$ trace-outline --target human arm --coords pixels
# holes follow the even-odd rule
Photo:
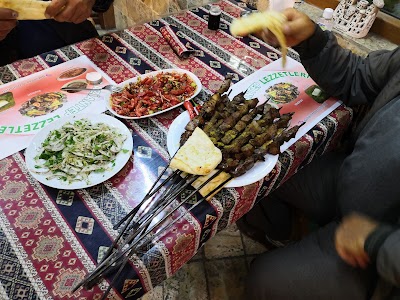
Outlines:
[[[335,246],[338,254],[345,262],[354,267],[360,267],[365,268],[371,263],[375,263],[379,274],[383,278],[387,281],[397,286],[400,286],[400,230],[393,226],[386,224],[381,224],[374,220],[366,216],[358,214],[352,214],[343,218],[342,222],[337,229],[335,235]]]
[[[51,18],[59,22],[71,22],[76,24],[80,23],[84,21],[91,16],[92,10],[99,12],[103,12],[107,11],[110,6],[113,2],[113,0],[53,0],[49,6],[46,11],[46,15]]]
[[[378,223],[371,219],[365,216],[357,214],[352,214],[343,218],[342,223],[338,227],[335,233],[335,246],[338,254],[345,262],[354,267],[366,268],[370,262],[370,258],[368,254],[364,249],[365,242],[370,233],[372,233],[378,225]]]
[[[17,18],[18,14],[14,11],[9,9],[4,8],[0,8],[0,41],[4,40],[11,30],[16,26],[17,22]]]
[[[300,55],[301,60],[307,71],[314,81],[326,91],[329,95],[337,97],[342,100],[347,104],[351,105],[372,103],[393,74],[400,68],[400,62],[394,58],[394,51],[379,51],[373,52],[366,58],[362,58],[339,46],[334,35],[330,32],[324,31],[313,22],[314,29],[310,31],[310,24],[311,20],[304,14],[294,9],[288,9],[283,12],[286,16],[288,20],[284,26],[283,31],[288,41],[289,46],[292,46]],[[271,33],[267,32],[264,35],[267,41],[271,39]]]
[[[396,286],[400,287],[400,229],[386,224],[380,224],[367,238],[364,247],[365,250],[370,257],[372,262],[376,262],[376,267],[379,275],[387,281]]]

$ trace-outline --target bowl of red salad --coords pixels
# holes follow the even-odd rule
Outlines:
[[[153,116],[175,108],[183,104],[185,100],[190,100],[198,94],[202,87],[201,83],[198,77],[189,71],[182,69],[162,69],[164,70],[155,71],[140,75],[136,77],[123,82],[118,85],[124,88],[121,92],[111,94],[107,102],[107,107],[112,113],[118,117],[128,119],[138,119]]]

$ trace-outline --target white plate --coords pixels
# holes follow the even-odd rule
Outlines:
[[[192,96],[185,100],[189,100],[193,98],[201,91],[202,87],[201,82],[197,76],[191,72],[183,69],[165,69],[161,70],[155,71],[140,75],[131,79],[125,81],[117,85],[124,88],[128,83],[133,83],[139,80],[139,78],[143,79],[150,76],[154,76],[162,72],[172,72],[181,73],[181,74],[185,73],[190,76],[191,79],[196,83],[197,87]],[[112,108],[110,98],[109,96],[106,101],[106,106],[109,111],[115,115],[120,118],[129,119],[139,119],[156,116],[157,115],[173,109],[181,105],[185,102],[182,102],[176,105],[161,111],[152,114],[139,117],[130,117],[117,114]]]
[[[257,162],[251,169],[241,176],[235,178],[226,184],[225,187],[238,187],[248,185],[252,183],[256,182],[264,177],[269,174],[276,164],[278,160],[278,155],[273,155],[267,154],[264,161]],[[169,129],[167,136],[167,145],[168,151],[171,157],[174,155],[179,148],[181,134],[186,130],[184,128],[190,119],[189,115],[187,111],[185,111],[176,118],[172,123]]]
[[[25,152],[25,159],[28,169],[33,177],[45,185],[59,189],[64,189],[69,190],[85,188],[96,185],[112,177],[122,169],[128,161],[132,153],[133,145],[132,135],[127,127],[122,122],[115,118],[104,114],[81,114],[63,118],[48,125],[36,134],[27,148]],[[68,121],[72,122],[84,118],[86,118],[94,124],[102,122],[118,130],[122,134],[127,136],[122,148],[130,151],[125,153],[122,151],[116,156],[115,163],[111,170],[101,173],[91,173],[88,178],[89,183],[84,181],[68,183],[60,179],[54,178],[49,180],[47,179],[48,175],[39,174],[35,172],[35,167],[38,163],[35,159],[36,156],[42,152],[42,143],[47,137],[50,131],[60,128]]]

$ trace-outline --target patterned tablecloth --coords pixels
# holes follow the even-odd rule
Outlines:
[[[166,147],[166,136],[170,123],[184,110],[180,108],[155,117],[125,122],[134,137],[134,154],[126,166],[115,176],[102,184],[87,189],[72,191],[54,189],[42,185],[30,176],[25,165],[23,151],[0,161],[0,299],[98,299],[110,283],[105,280],[91,290],[80,289],[73,295],[70,290],[94,267],[118,233],[112,229],[113,225],[141,200],[169,159]],[[234,74],[234,83],[281,56],[278,50],[253,37],[237,39],[229,35],[229,23],[247,7],[243,4],[224,0],[218,3],[224,11],[219,32],[207,29],[208,6],[152,22],[47,53],[0,68],[0,78],[3,84],[85,54],[99,67],[118,83],[147,71],[177,67],[192,71],[199,77],[204,87],[200,95],[202,100],[218,89],[226,73]],[[209,202],[205,201],[189,214],[184,217],[157,242],[149,244],[136,254],[113,290],[114,299],[136,299],[173,274],[195,254],[198,248],[218,232],[234,222],[249,210],[259,198],[264,196],[277,187],[315,156],[320,155],[334,146],[349,124],[353,112],[348,108],[340,106],[280,156],[278,163],[270,174],[263,180],[244,187],[224,189]],[[160,28],[167,24],[175,24],[197,51],[197,55],[182,60],[172,50],[160,33]],[[195,196],[191,204],[196,202]]]

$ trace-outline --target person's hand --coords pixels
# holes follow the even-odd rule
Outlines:
[[[0,41],[1,41],[6,38],[6,37],[11,30],[17,25],[17,20],[18,14],[17,12],[10,9],[2,8],[0,8]]]
[[[59,22],[70,22],[78,24],[84,21],[90,17],[95,0],[52,0],[50,5],[46,8],[46,16],[55,20]]]
[[[345,262],[354,267],[366,268],[368,265],[370,260],[368,254],[365,252],[364,247],[365,242],[370,233],[378,226],[378,223],[368,217],[354,213],[342,219],[342,222],[337,229],[335,235],[335,246],[338,254]]]
[[[287,19],[283,26],[283,32],[285,36],[288,48],[289,47],[295,46],[312,36],[315,31],[315,25],[309,17],[303,13],[293,8],[289,8],[283,11],[283,13]],[[278,46],[278,41],[274,35],[269,30],[265,29],[257,35],[259,36],[268,43],[274,46]]]

